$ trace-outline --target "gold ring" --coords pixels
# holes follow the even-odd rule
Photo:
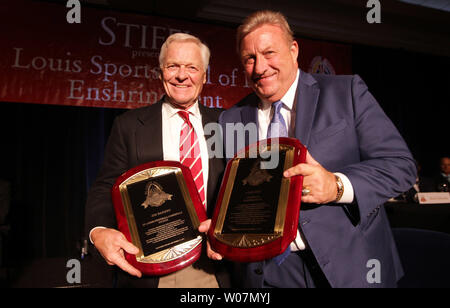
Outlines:
[[[304,187],[302,190],[302,195],[305,196],[309,195],[311,192],[310,188],[308,187]]]

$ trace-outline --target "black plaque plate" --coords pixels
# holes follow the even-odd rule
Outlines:
[[[112,196],[119,230],[139,249],[139,253],[135,255],[126,254],[127,261],[147,275],[164,275],[188,266],[197,260],[201,253],[201,247],[202,237],[198,231],[199,224],[206,219],[206,213],[189,169],[178,162],[168,161],[159,161],[141,165],[128,171],[118,178],[112,190]]]
[[[213,249],[228,259],[239,262],[254,262],[272,258],[282,253],[295,238],[297,231],[300,208],[303,177],[299,176],[287,178],[283,176],[284,171],[306,160],[306,149],[297,139],[289,138],[276,138],[261,141],[248,147],[236,155],[227,165],[208,235],[209,240]],[[271,161],[273,157],[266,158],[269,152],[277,158],[270,169],[266,163],[263,168],[262,163]]]
[[[137,228],[144,255],[151,255],[183,242],[195,239],[199,234],[197,230],[194,230],[187,211],[183,196],[177,184],[177,179],[175,173],[168,173],[168,174],[152,178],[151,179],[127,185],[127,188],[134,214]],[[149,200],[151,194],[156,195],[160,194],[159,201],[153,202]],[[159,205],[164,200],[163,204]]]
[[[242,159],[235,178],[235,181],[241,185],[234,185],[230,198],[229,205],[222,230],[222,234],[244,233],[251,234],[265,234],[273,232],[275,225],[278,208],[278,202],[283,176],[283,170],[286,153],[286,151],[280,151],[280,162],[275,169],[260,169],[262,158],[252,158]]]

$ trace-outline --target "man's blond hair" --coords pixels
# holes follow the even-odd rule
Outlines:
[[[242,41],[244,37],[253,31],[257,28],[263,25],[268,24],[280,27],[285,34],[287,40],[290,44],[294,39],[293,32],[290,27],[285,17],[282,13],[268,10],[264,10],[262,11],[258,11],[253,13],[246,18],[241,26],[238,27],[236,45],[238,53],[240,53],[240,46]]]

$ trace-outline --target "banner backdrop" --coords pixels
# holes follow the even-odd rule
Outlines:
[[[81,7],[81,24],[69,24],[65,18],[70,9],[61,4],[36,2],[22,0],[18,1],[1,1],[0,6],[1,33],[0,60],[0,102],[10,102],[118,108],[135,108],[154,103],[163,96],[163,88],[158,76],[158,58],[161,45],[170,34],[177,32],[186,32],[198,36],[211,48],[212,57],[207,73],[207,82],[202,93],[201,102],[208,107],[228,108],[252,91],[246,82],[235,48],[235,29],[212,25],[144,15],[123,13],[83,6]],[[351,74],[351,46],[299,38],[300,51],[299,62],[302,70],[332,74]]]

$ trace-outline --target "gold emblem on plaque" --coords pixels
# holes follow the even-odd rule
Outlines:
[[[248,184],[251,186],[255,187],[260,185],[264,183],[265,182],[270,182],[270,180],[274,177],[266,170],[268,169],[261,169],[261,161],[259,158],[253,165],[249,175],[245,178],[242,182],[244,186]]]
[[[145,187],[146,200],[141,204],[146,210],[148,206],[154,207],[158,207],[162,205],[168,200],[172,200],[172,195],[165,192],[164,191],[161,185],[154,181],[150,181],[152,182],[147,183],[146,188]]]

